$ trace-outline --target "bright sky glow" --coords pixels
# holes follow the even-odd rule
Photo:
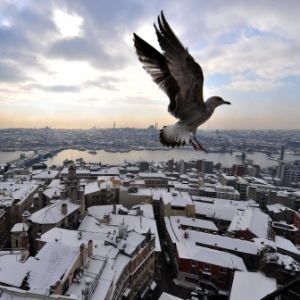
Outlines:
[[[75,15],[71,15],[64,12],[60,10],[55,10],[54,15],[54,21],[59,30],[63,38],[79,36],[80,34],[80,27],[83,23],[83,19],[82,18]]]
[[[112,127],[115,121],[116,127],[135,127],[146,128],[157,122],[159,127],[177,122],[167,111],[168,99],[143,69],[136,55],[133,45],[133,31],[159,50],[153,24],[162,10],[177,36],[202,68],[205,76],[204,89],[205,98],[218,94],[233,105],[220,107],[202,129],[299,129],[300,59],[300,24],[299,20],[300,0],[279,1],[243,0],[238,1],[170,0],[137,1],[131,0],[105,1],[56,0],[50,1],[13,1],[3,0],[0,5],[0,39],[1,43],[0,60],[0,128],[20,127],[85,128],[100,127],[105,128]]]

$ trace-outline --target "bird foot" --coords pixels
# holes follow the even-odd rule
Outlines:
[[[194,149],[194,150],[203,151],[206,153],[208,152],[202,145],[198,143],[196,145],[191,139],[190,142],[192,145]]]

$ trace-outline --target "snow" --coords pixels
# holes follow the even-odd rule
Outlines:
[[[260,242],[256,243],[244,240],[236,239],[229,237],[222,236],[214,234],[211,234],[194,230],[188,230],[188,235],[187,239],[184,235],[185,230],[178,228],[177,218],[171,217],[173,218],[166,217],[164,218],[166,225],[166,227],[171,238],[173,243],[177,241],[182,242],[189,243],[194,245],[199,244],[209,247],[217,247],[221,249],[239,252],[254,255],[258,255],[261,248]]]
[[[143,234],[148,233],[149,229],[152,234],[158,237],[158,233],[155,219],[142,216],[138,217],[135,215],[124,215],[112,214],[113,205],[104,205],[102,206],[94,206],[88,208],[88,215],[83,220],[80,225],[79,230],[83,232],[89,232],[93,233],[98,232],[103,234],[107,234],[109,230],[111,232],[115,229],[111,227],[114,226],[119,227],[119,225],[124,224],[127,228],[128,232],[133,230],[138,233]],[[110,219],[107,227],[101,220],[105,214],[109,214]],[[159,238],[155,238],[155,251],[161,251],[161,247],[160,243]],[[142,207],[144,206],[150,209],[150,206],[146,206],[145,203]],[[118,204],[117,209],[118,211]]]
[[[294,271],[298,273],[300,272],[300,264],[291,257],[287,255],[283,255],[275,252],[270,252],[272,253],[266,253],[264,258],[265,258],[267,262],[275,264],[273,263],[275,263],[279,265],[282,268],[288,271]]]
[[[51,285],[55,285],[55,284],[59,278],[63,282],[68,276],[76,261],[80,256],[80,247],[73,247],[61,244],[57,242],[47,242],[44,246],[35,257],[31,257],[23,264],[31,270],[30,275],[28,281],[30,289],[33,292],[46,295],[49,294],[49,290]]]
[[[61,205],[63,204],[67,204],[67,209],[68,213],[66,214],[70,214],[75,211],[79,209],[80,205],[79,205],[72,203],[70,199],[65,199],[67,200],[59,200],[54,203],[49,205],[46,207],[32,214],[28,219],[34,223],[41,224],[56,224],[66,217],[66,215],[62,214]]]
[[[222,220],[231,222],[236,214],[240,211],[246,210],[252,207],[256,202],[252,200],[246,201],[237,201],[225,199],[194,196],[192,196],[192,200],[194,200],[196,210],[196,214],[203,215],[210,218],[214,218]]]
[[[247,270],[242,258],[235,255],[224,252],[193,245],[184,243],[176,243],[176,247],[178,254],[179,258],[189,259],[206,263],[230,269],[235,269],[245,271]]]
[[[60,243],[69,246],[80,247],[81,244],[88,245],[89,240],[81,239],[78,238],[78,231],[65,229],[61,228],[52,228],[38,238],[37,241],[41,241],[45,243],[58,241]]]
[[[256,237],[265,238],[268,236],[269,223],[270,219],[268,215],[264,213],[257,209],[249,209],[244,211],[238,212],[238,213],[233,219],[228,229],[229,232],[240,231],[249,231],[253,233]]]
[[[272,292],[277,289],[276,279],[267,277],[263,274],[259,272],[258,273],[250,272],[244,272],[236,271],[234,276],[233,283],[230,296],[230,300],[259,300],[268,294]]]
[[[161,196],[164,205],[168,205],[186,207],[186,205],[189,205],[194,204],[190,196],[187,192],[173,192],[173,193],[165,191],[162,191]]]
[[[23,231],[23,227],[26,232],[27,232],[29,228],[29,226],[25,223],[16,223],[13,227],[10,232],[13,233],[15,232],[16,233],[22,232]]]
[[[37,174],[32,176],[32,178],[36,180],[45,179],[52,179],[58,176],[59,172],[60,171],[54,170],[44,170],[42,171]]]
[[[26,274],[30,269],[25,265],[17,262],[7,261],[1,261],[0,276],[0,283],[5,285],[9,285],[17,288],[21,287],[23,280]]]
[[[160,297],[159,300],[181,300],[182,298],[177,297],[167,293],[163,292]]]
[[[282,249],[283,250],[292,253],[290,254],[295,254],[300,255],[300,252],[291,241],[284,238],[280,236],[276,236],[274,241],[266,239],[254,238],[255,243],[260,243],[264,245],[268,245],[274,248]]]
[[[198,219],[192,218],[188,218],[180,216],[169,216],[171,223],[175,226],[177,222],[177,226],[181,226],[192,227],[207,230],[218,232],[219,229],[217,227],[212,221]]]

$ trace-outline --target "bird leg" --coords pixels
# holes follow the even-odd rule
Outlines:
[[[195,150],[204,151],[206,154],[207,152],[207,151],[199,142],[196,138],[196,131],[194,131],[193,134],[193,139],[194,140],[190,139],[190,142]]]

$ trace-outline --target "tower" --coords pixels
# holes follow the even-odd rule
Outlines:
[[[66,189],[61,192],[61,197],[62,201],[65,198],[69,197],[73,203],[80,205],[80,215],[84,215],[85,208],[84,193],[84,189],[79,184],[79,180],[77,179],[76,172],[76,166],[74,162],[72,161],[68,166],[68,176],[65,182],[65,188]]]
[[[283,167],[284,151],[284,147],[282,144],[281,151],[279,161],[277,173],[277,177],[280,179],[282,179],[283,173]]]

